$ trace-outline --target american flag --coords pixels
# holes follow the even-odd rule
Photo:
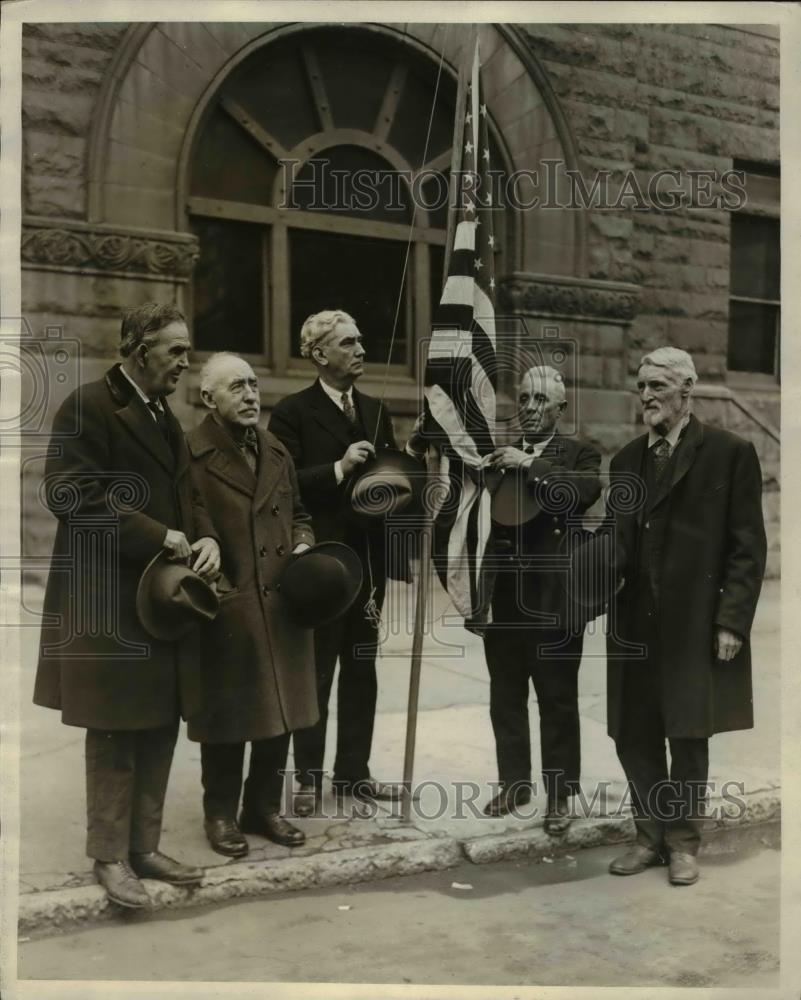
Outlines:
[[[426,436],[438,449],[438,471],[431,493],[434,509],[433,555],[435,567],[458,612],[468,619],[482,614],[487,599],[482,586],[482,565],[490,529],[490,497],[483,483],[481,460],[494,449],[496,389],[494,238],[487,113],[480,80],[478,47],[476,43],[464,104],[455,111],[464,118],[460,181],[447,276],[434,324],[424,380]]]

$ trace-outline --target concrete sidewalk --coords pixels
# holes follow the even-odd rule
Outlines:
[[[201,887],[193,892],[151,882],[147,885],[156,905],[183,905],[285,889],[343,883],[456,865],[466,857],[478,862],[523,855],[536,856],[630,838],[633,828],[628,814],[614,815],[624,790],[623,775],[605,728],[605,662],[600,620],[588,632],[580,675],[583,771],[582,786],[590,802],[600,785],[606,789],[593,805],[590,817],[576,820],[566,837],[556,842],[542,832],[542,795],[519,817],[489,819],[479,815],[497,777],[488,706],[489,686],[481,641],[465,631],[444,593],[435,585],[424,651],[415,771],[418,793],[410,825],[387,809],[336,804],[326,793],[320,816],[295,821],[308,835],[305,847],[291,850],[252,836],[250,854],[244,862],[227,862],[209,849],[202,828],[199,747],[180,735],[167,798],[162,846],[164,852],[209,869]],[[20,926],[28,930],[59,926],[116,913],[93,880],[85,853],[85,800],[83,770],[83,730],[62,726],[57,713],[31,705],[38,636],[36,613],[41,603],[41,590],[28,592],[29,628],[24,629],[21,700],[21,791]],[[765,584],[753,633],[756,725],[752,731],[719,735],[711,742],[711,780],[718,790],[727,782],[742,783],[746,811],[731,810],[709,826],[729,829],[778,818],[780,804],[780,707],[779,582]],[[389,589],[384,618],[390,625],[379,662],[379,700],[371,765],[376,778],[396,782],[402,777],[414,589],[399,585]],[[536,709],[532,703],[533,775],[538,771]],[[328,765],[333,760],[334,715],[329,730]],[[719,797],[712,797],[712,809],[721,814]]]

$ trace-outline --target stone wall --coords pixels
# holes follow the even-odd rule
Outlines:
[[[779,155],[779,38],[764,37],[769,28],[742,29],[711,25],[653,24],[631,25],[534,25],[526,28],[530,50],[542,61],[572,128],[588,181],[595,170],[609,170],[618,188],[627,171],[633,171],[643,186],[656,170],[728,170],[736,158],[778,163]],[[723,210],[632,211],[624,209],[591,212],[588,230],[588,276],[635,283],[643,286],[640,309],[630,329],[628,369],[633,373],[640,352],[666,342],[692,351],[702,380],[719,381],[725,374],[729,280],[729,213]]]

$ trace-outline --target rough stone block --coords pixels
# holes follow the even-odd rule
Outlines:
[[[80,178],[51,176],[28,173],[23,180],[23,203],[25,212],[29,214],[70,218],[80,218],[85,215],[86,197],[86,186],[84,180]]]
[[[87,133],[94,105],[94,95],[80,94],[67,94],[56,92],[40,92],[28,90],[23,93],[22,108],[22,120],[24,128],[72,136],[85,137]]]
[[[26,172],[40,174],[52,177],[62,177],[81,178],[84,173],[86,150],[86,142],[83,138],[53,134],[30,129],[23,134]]]

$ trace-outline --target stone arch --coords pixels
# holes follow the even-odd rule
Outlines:
[[[132,25],[107,75],[94,118],[89,146],[89,220],[161,231],[181,229],[183,181],[189,147],[204,106],[231,69],[258,48],[285,33],[321,26],[313,23],[269,24],[250,22],[175,22]],[[513,170],[536,169],[543,159],[561,160],[569,168],[579,168],[577,152],[565,117],[544,70],[529,51],[519,30],[509,26],[482,25],[479,32],[485,93],[498,140]],[[516,263],[518,270],[578,277],[585,274],[585,213],[562,208],[517,212]],[[455,26],[359,24],[360,28],[395,36],[439,61],[455,75],[466,35]]]

